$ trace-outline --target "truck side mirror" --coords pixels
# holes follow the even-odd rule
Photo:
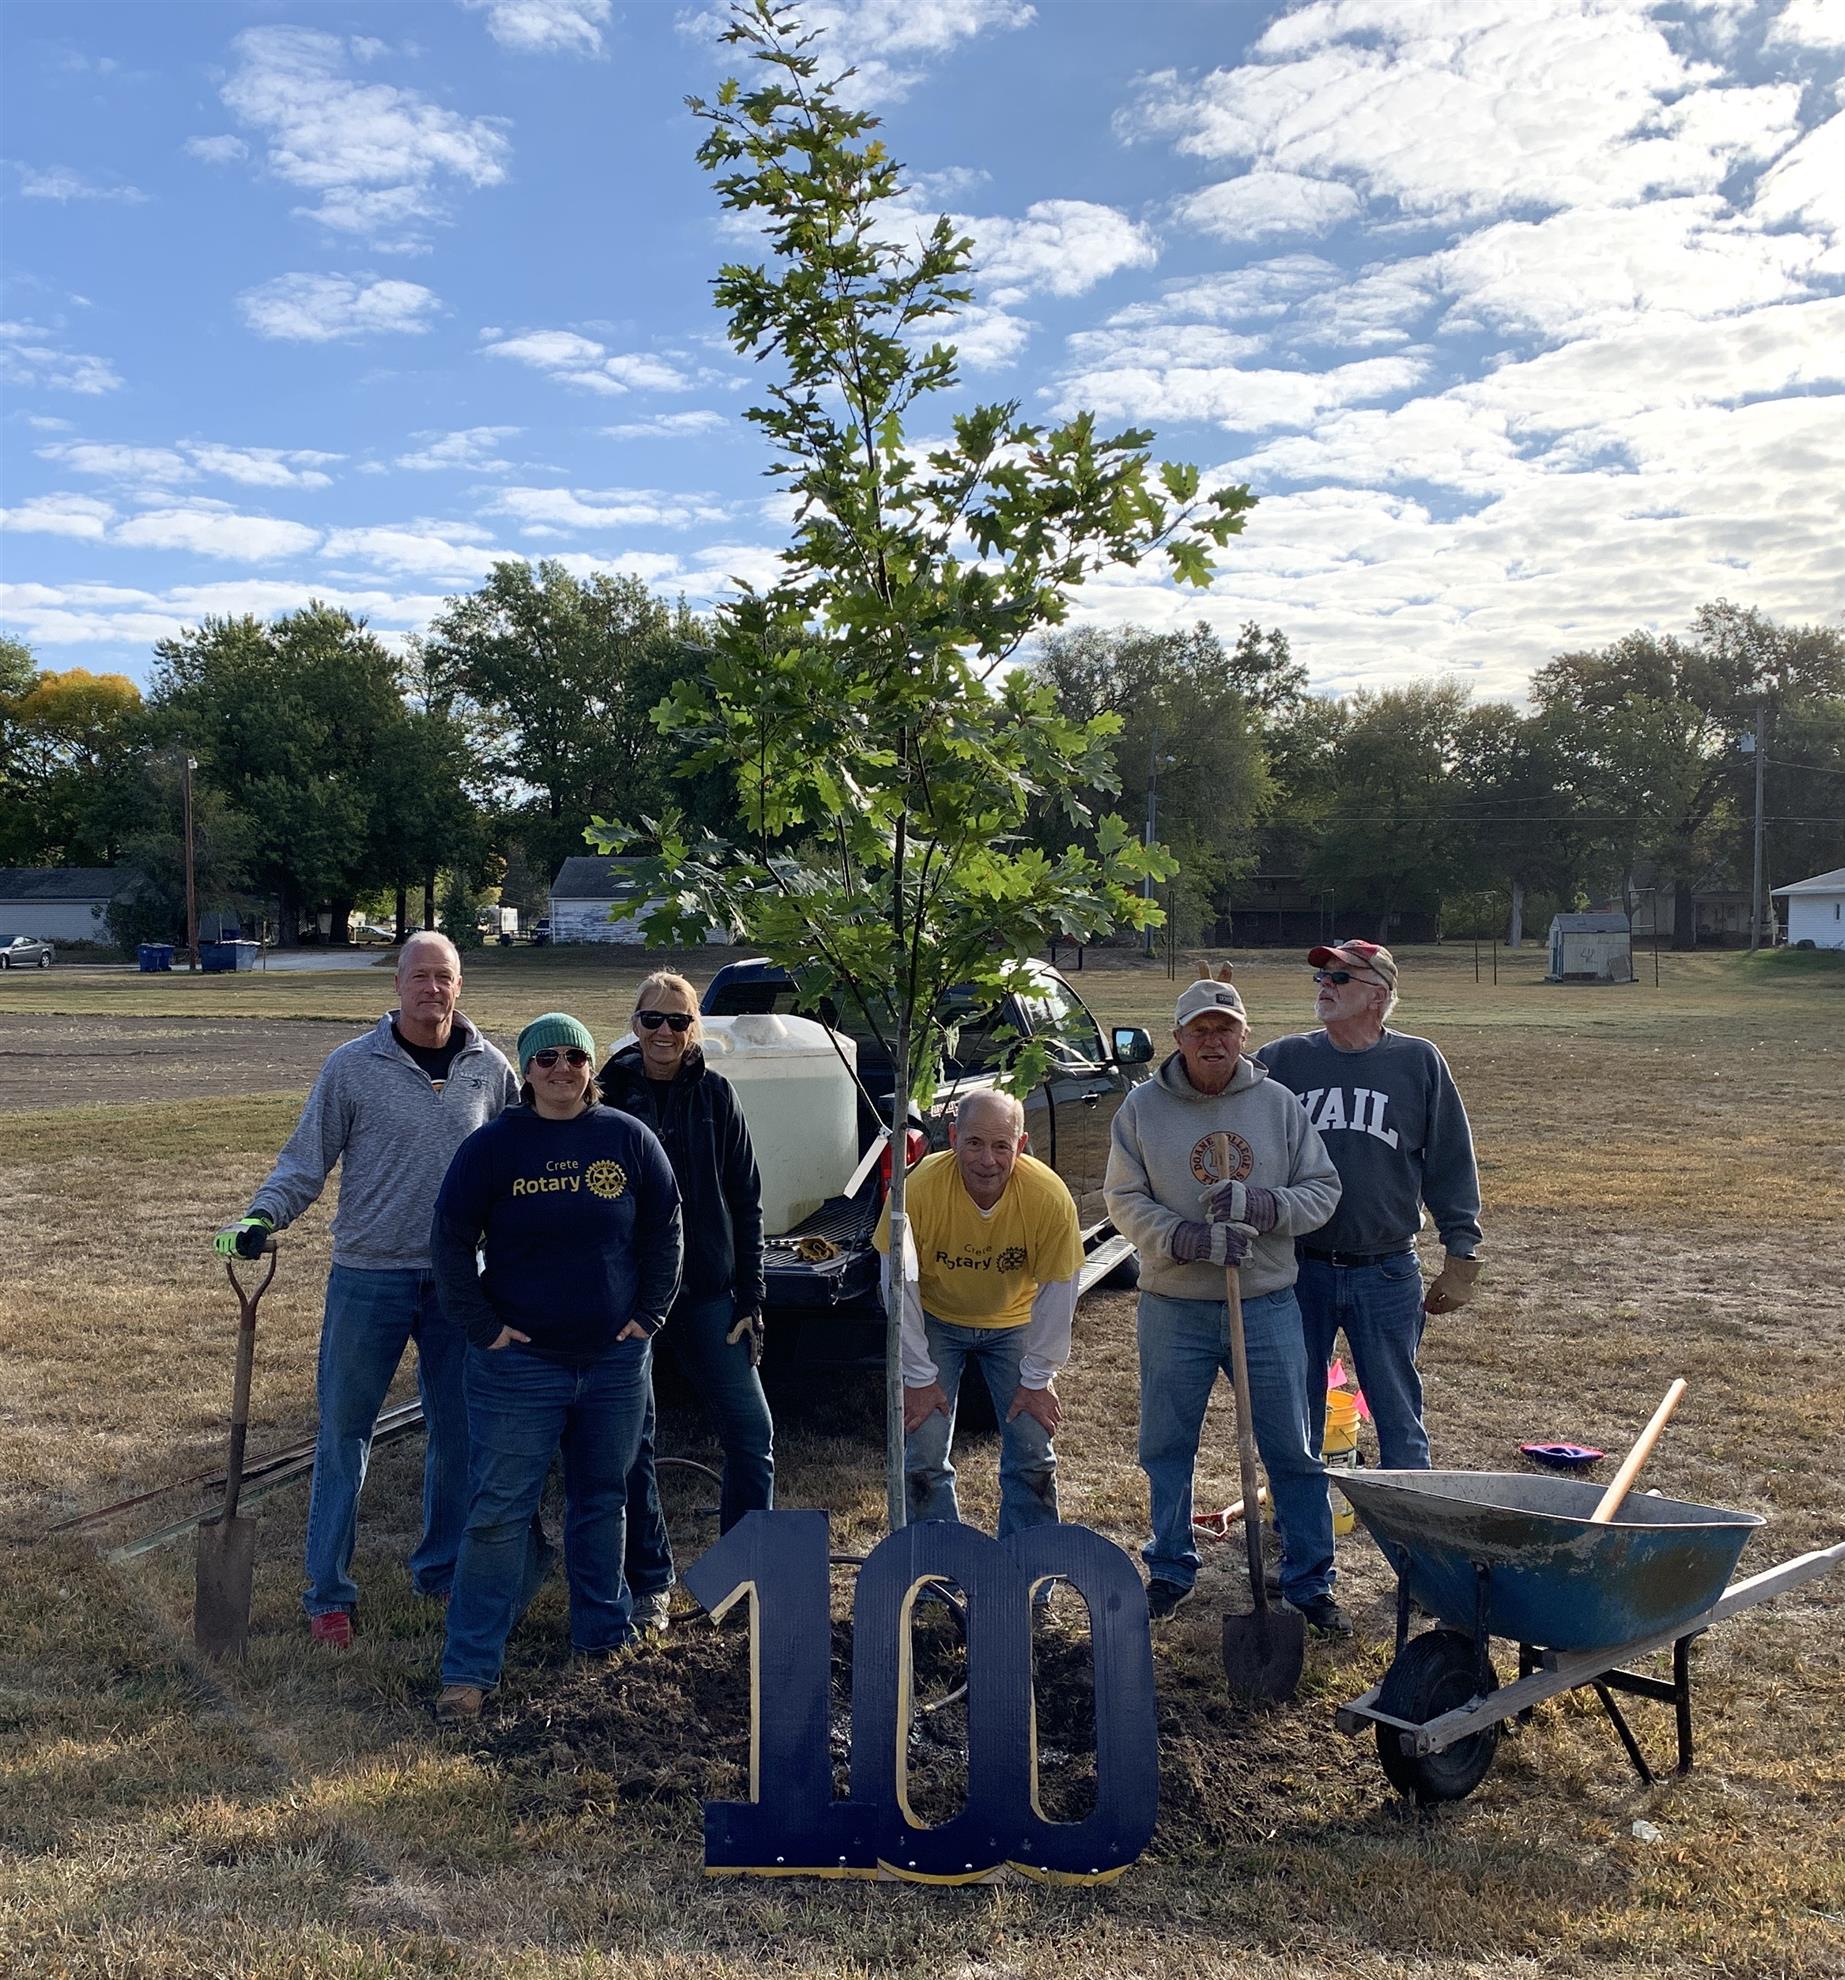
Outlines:
[[[1117,1063],[1123,1066],[1148,1063],[1154,1058],[1154,1047],[1149,1033],[1141,1027],[1115,1027],[1112,1032],[1112,1055]]]

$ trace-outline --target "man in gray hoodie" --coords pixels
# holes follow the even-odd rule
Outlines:
[[[1124,1100],[1115,1117],[1105,1188],[1109,1216],[1139,1250],[1140,1462],[1149,1480],[1152,1535],[1144,1550],[1151,1615],[1169,1615],[1192,1591],[1199,1565],[1192,1529],[1193,1473],[1204,1416],[1218,1373],[1231,1373],[1224,1268],[1239,1269],[1256,1439],[1283,1539],[1281,1591],[1318,1632],[1345,1635],[1351,1631],[1335,1599],[1332,1518],[1323,1466],[1309,1435],[1307,1348],[1295,1295],[1295,1237],[1320,1228],[1337,1206],[1341,1183],[1321,1139],[1291,1093],[1270,1082],[1264,1068],[1241,1054],[1248,1028],[1242,999],[1230,982],[1206,980],[1187,987],[1175,1007],[1174,1053]],[[1228,1172],[1219,1159],[1227,1135]]]
[[[366,1034],[334,1050],[322,1068],[299,1122],[243,1219],[216,1234],[218,1254],[253,1256],[316,1201],[336,1163],[342,1174],[317,1371],[318,1424],[307,1533],[305,1606],[314,1642],[347,1648],[359,1590],[351,1577],[358,1500],[367,1469],[374,1422],[409,1341],[415,1340],[427,1437],[423,1535],[408,1564],[417,1592],[446,1600],[466,1515],[468,1439],[462,1383],[466,1339],[438,1308],[429,1250],[435,1200],[456,1148],[518,1098],[518,1083],[505,1057],[458,1011],[461,959],[447,937],[426,930],[406,940],[396,970],[397,1007]]]

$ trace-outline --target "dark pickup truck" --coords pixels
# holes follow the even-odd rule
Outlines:
[[[1084,1292],[1100,1281],[1130,1282],[1134,1250],[1107,1222],[1103,1186],[1114,1114],[1130,1086],[1148,1075],[1154,1048],[1146,1030],[1120,1026],[1107,1039],[1066,978],[1052,967],[1033,963],[1031,990],[982,1011],[972,992],[951,994],[940,1016],[952,1042],[933,1114],[919,1129],[931,1148],[947,1145],[947,1116],[960,1096],[996,1083],[1009,1056],[1028,1040],[1049,1045],[1052,1070],[1023,1100],[1031,1153],[1055,1168],[1076,1201],[1085,1244]],[[879,1259],[871,1240],[886,1188],[876,1168],[855,1195],[835,1195],[791,1231],[768,1233],[765,1256],[766,1303],[773,1354],[806,1362],[882,1365],[885,1323],[879,1293]],[[823,1017],[856,1042],[859,1077],[870,1105],[861,1100],[861,1149],[866,1148],[888,1115],[893,1083],[890,1057],[863,1025],[831,1011],[802,1010],[787,972],[765,960],[746,960],[721,968],[704,993],[700,1008],[712,1017],[767,1013]]]

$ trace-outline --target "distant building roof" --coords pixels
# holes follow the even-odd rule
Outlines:
[[[1629,932],[1629,923],[1625,914],[1616,912],[1557,913],[1551,924],[1552,932],[1579,933]]]
[[[111,900],[141,879],[140,873],[131,868],[64,867],[56,868],[0,868],[0,900],[42,902]]]
[[[1771,890],[1775,897],[1795,895],[1826,894],[1845,892],[1845,866],[1806,880]]]
[[[576,900],[624,900],[636,897],[641,890],[635,874],[641,862],[632,858],[587,855],[566,858],[560,866],[550,888],[553,897]]]

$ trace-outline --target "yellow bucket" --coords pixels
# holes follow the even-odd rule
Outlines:
[[[1356,1398],[1350,1391],[1337,1387],[1327,1390],[1322,1460],[1335,1478],[1328,1482],[1335,1536],[1349,1535],[1355,1528],[1356,1518],[1349,1502],[1336,1488],[1336,1473],[1358,1469],[1358,1412]]]

